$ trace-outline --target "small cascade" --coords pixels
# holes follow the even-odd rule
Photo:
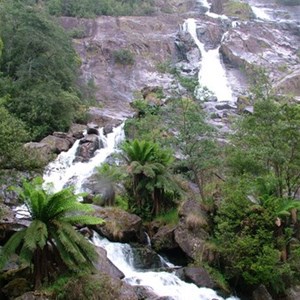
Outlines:
[[[184,22],[183,29],[191,35],[202,55],[202,58],[200,64],[200,70],[198,76],[199,84],[202,86],[206,86],[209,90],[213,92],[219,101],[233,101],[233,97],[232,92],[227,79],[225,68],[222,63],[219,52],[219,47],[215,49],[206,51],[203,43],[200,42],[197,36],[197,27],[195,19],[189,18]]]
[[[135,270],[133,266],[133,251],[129,244],[114,243],[110,242],[106,239],[101,237],[96,233],[94,233],[93,242],[95,245],[103,248],[107,251],[107,256],[114,264],[118,268],[125,274],[125,280],[128,284],[135,285],[141,285],[146,286],[159,296],[168,296],[175,300],[184,300],[188,299],[199,300],[222,300],[223,298],[217,295],[217,294],[214,290],[206,288],[200,288],[193,284],[182,281],[173,273],[164,272],[144,271]],[[239,298],[231,297],[226,300],[233,300]]]
[[[73,147],[66,152],[62,152],[57,158],[46,167],[43,178],[44,178],[44,184],[49,186],[53,192],[59,191],[65,187],[72,185],[77,193],[81,192],[81,188],[83,181],[94,173],[95,168],[101,165],[109,155],[116,151],[116,147],[124,138],[124,122],[122,124],[112,130],[114,131],[105,136],[103,133],[103,129],[100,130],[99,138],[103,144],[103,148],[96,151],[94,157],[87,162],[74,162],[76,151],[79,144],[79,139],[74,143]]]

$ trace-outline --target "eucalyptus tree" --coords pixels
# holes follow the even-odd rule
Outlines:
[[[182,157],[181,164],[188,169],[188,173],[197,185],[202,200],[205,200],[205,196],[204,189],[209,180],[212,176],[214,168],[218,165],[219,159],[218,161],[219,150],[214,137],[215,135],[215,131],[213,127],[207,123],[206,117],[200,105],[191,99],[187,98],[180,98],[174,100],[172,107],[171,118],[171,127],[175,130],[174,139],[175,144]]]
[[[33,265],[33,272],[35,288],[39,288],[44,280],[67,269],[75,271],[77,270],[92,269],[93,262],[98,258],[94,247],[85,237],[75,230],[73,225],[80,224],[92,225],[101,223],[102,219],[89,215],[93,211],[89,205],[78,202],[78,195],[74,194],[71,188],[64,189],[59,192],[53,194],[49,193],[42,188],[42,178],[37,178],[32,182],[23,182],[23,188],[18,189],[19,195],[28,209],[31,219],[29,227],[14,233],[1,250],[0,255],[0,266],[3,267],[13,253],[18,253],[22,260]]]

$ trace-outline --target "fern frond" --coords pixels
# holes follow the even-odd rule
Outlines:
[[[3,247],[0,252],[0,269],[2,269],[12,254],[16,253],[17,248],[19,247],[23,240],[25,235],[25,229],[24,229],[13,234]]]
[[[24,243],[27,248],[31,251],[34,251],[37,247],[38,246],[42,249],[46,244],[48,236],[48,232],[46,224],[42,222],[39,220],[35,220],[31,222],[30,226],[26,229],[26,233],[24,237]]]

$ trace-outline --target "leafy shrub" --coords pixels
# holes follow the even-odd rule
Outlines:
[[[135,60],[134,61],[134,56],[130,50],[126,49],[119,49],[121,50],[117,50],[112,53],[113,58],[116,63],[123,65],[133,65]]]

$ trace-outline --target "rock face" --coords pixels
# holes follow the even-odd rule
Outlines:
[[[200,259],[202,256],[204,259],[208,259],[208,252],[205,246],[206,239],[208,238],[208,234],[206,230],[208,225],[207,218],[200,205],[198,201],[192,200],[187,200],[183,205],[180,211],[179,210],[180,221],[174,233],[176,242],[186,255],[194,260]]]
[[[161,251],[177,249],[179,247],[176,241],[175,242],[174,232],[177,226],[173,226],[167,225],[159,228],[157,233],[152,237],[152,241],[153,247],[156,251]]]
[[[142,222],[141,218],[136,215],[128,213],[116,207],[105,207],[105,208],[94,206],[95,210],[95,216],[102,218],[105,222],[104,224],[96,225],[95,228],[96,231],[103,236],[107,237],[111,241],[128,243],[126,242],[139,242],[143,243],[145,239],[142,226]]]
[[[283,28],[281,24],[257,22],[240,23],[235,27],[229,30],[224,37],[220,50],[225,60],[232,65],[236,67],[240,67],[244,68],[250,72],[251,66],[259,66],[265,69],[274,83],[278,82],[278,88],[282,90],[292,87],[291,91],[296,93],[297,96],[300,92],[299,85],[299,69],[300,59],[297,53],[300,40],[299,36],[290,31]]]

